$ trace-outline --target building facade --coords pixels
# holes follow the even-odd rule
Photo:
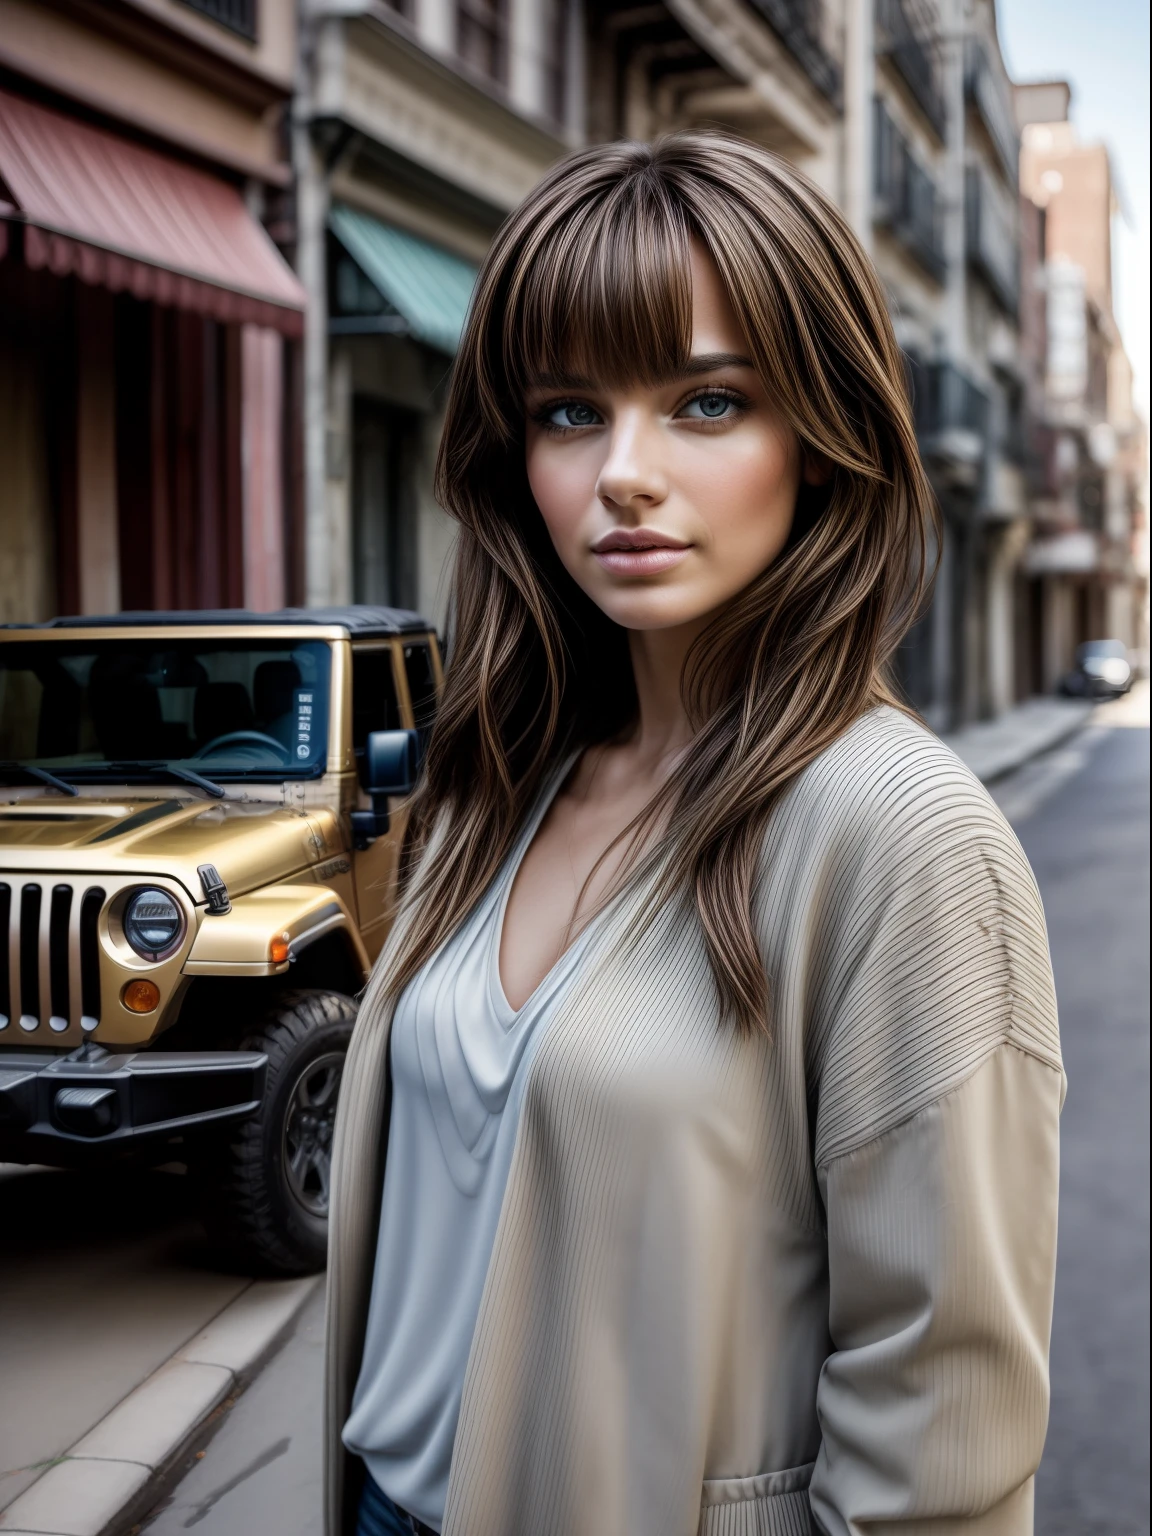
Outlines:
[[[25,621],[63,612],[240,604],[269,609],[300,593],[302,561],[293,443],[304,292],[271,238],[291,179],[284,130],[294,82],[297,30],[292,0],[63,0],[0,0],[0,463],[1,619]]]
[[[1042,212],[1045,234],[1039,289],[1043,299],[1043,390],[1034,421],[1042,476],[1034,501],[1035,534],[1024,563],[1021,599],[1031,614],[1033,687],[1051,689],[1071,666],[1079,643],[1112,637],[1137,650],[1147,650],[1147,538],[1145,498],[1146,435],[1132,403],[1132,372],[1114,316],[1112,228],[1120,209],[1107,150],[1102,144],[1082,144],[1069,118],[1071,92],[1066,82],[1054,81],[1016,87],[1016,109],[1023,135],[1021,178],[1025,194]]]
[[[312,603],[367,601],[417,608],[443,623],[451,526],[432,496],[432,474],[450,364],[462,327],[479,261],[500,222],[556,159],[583,138],[583,28],[575,4],[529,0],[419,0],[397,7],[374,0],[306,0],[302,14],[301,73],[295,116],[296,264],[309,296],[305,351],[304,444],[308,555],[307,596]]]
[[[844,101],[844,15],[838,5],[809,0],[669,0],[640,7],[614,0],[589,0],[586,13],[588,98],[587,131],[590,139],[651,138],[679,128],[725,127],[773,149],[799,166],[838,201],[843,192],[841,125]]]
[[[603,5],[589,11],[589,131],[594,137],[642,136],[681,126],[714,125],[732,128],[786,156],[819,183],[843,209],[877,265],[908,366],[922,450],[944,516],[934,600],[897,658],[904,690],[933,726],[946,730],[1009,707],[1017,695],[1014,651],[1016,575],[1030,529],[1022,421],[1027,384],[1019,347],[1018,139],[1010,84],[999,49],[992,0],[666,0],[662,6]]]
[[[872,205],[858,225],[887,288],[898,339],[906,354],[921,448],[943,515],[933,603],[904,645],[898,662],[905,691],[933,726],[944,731],[1007,708],[1014,700],[1013,627],[1014,570],[1028,537],[1027,500],[1021,455],[1020,423],[1025,383],[1019,358],[1019,218],[1017,206],[1017,142],[1009,83],[999,49],[992,0],[875,0],[871,121],[845,124],[848,135],[871,135]]]
[[[697,127],[727,127],[772,148],[813,178],[844,211],[878,267],[907,365],[921,447],[944,517],[934,598],[897,657],[903,689],[936,729],[950,730],[1056,685],[1080,640],[1111,635],[1141,646],[1147,583],[1140,550],[1145,442],[1111,305],[1110,226],[1116,199],[1105,150],[1076,142],[1063,85],[1012,88],[999,49],[992,0],[232,0],[0,0],[0,461],[0,528],[8,555],[0,582],[0,618],[137,606],[381,602],[419,609],[444,626],[453,526],[434,500],[432,477],[448,377],[480,260],[502,219],[562,154],[583,143]]]

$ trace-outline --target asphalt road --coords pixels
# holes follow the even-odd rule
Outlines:
[[[1053,1390],[1049,1434],[1037,1486],[1036,1536],[1146,1536],[1149,1528],[1149,737],[1145,692],[1143,718],[1136,699],[1105,708],[1073,743],[1020,773],[996,795],[1015,824],[1038,879],[1048,919],[1069,1088],[1063,1115],[1060,1235],[1051,1365]]]
[[[1078,737],[997,786],[996,797],[1016,826],[1036,872],[1048,914],[1070,1088],[1064,1113],[1060,1251],[1052,1359],[1053,1399],[1049,1439],[1038,1483],[1036,1536],[1144,1536],[1149,1530],[1148,1479],[1148,831],[1149,747],[1146,691],[1140,701],[1107,708]],[[242,1284],[211,1269],[169,1175],[149,1175],[136,1189],[102,1190],[68,1176],[29,1174],[0,1185],[0,1230],[19,1243],[14,1267],[11,1247],[0,1272],[0,1327],[25,1364],[21,1395],[4,1391],[16,1427],[36,1420],[35,1441],[70,1443],[59,1424],[44,1422],[48,1404],[67,1417],[77,1394],[97,1390],[115,1400],[117,1361],[135,1307],[150,1356],[190,1327],[191,1312],[219,1304],[219,1287]],[[304,1309],[288,1342],[228,1412],[219,1416],[186,1462],[186,1473],[145,1524],[146,1536],[318,1536],[320,1528],[320,1392],[323,1328],[321,1295]],[[131,1279],[125,1305],[108,1308]],[[102,1370],[71,1369],[99,1358]],[[53,1368],[37,1372],[47,1350]]]

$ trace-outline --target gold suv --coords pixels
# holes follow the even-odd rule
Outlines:
[[[210,1231],[247,1262],[282,1274],[324,1265],[334,1115],[359,993],[390,926],[403,807],[433,715],[442,671],[436,636],[416,614],[385,608],[120,615],[0,628],[0,1160],[76,1166],[127,1154],[188,1163]]]

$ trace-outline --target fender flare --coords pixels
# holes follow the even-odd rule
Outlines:
[[[217,916],[198,908],[199,928],[182,971],[189,976],[282,976],[303,951],[327,934],[340,933],[348,943],[364,976],[368,974],[370,963],[355,920],[342,899],[330,888],[307,884],[284,883],[264,888],[233,899],[229,913]],[[273,959],[273,943],[277,943],[277,953],[284,949],[283,958]]]

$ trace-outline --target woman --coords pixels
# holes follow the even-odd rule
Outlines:
[[[460,524],[451,666],[408,832],[402,912],[364,1001],[344,1081],[332,1221],[328,1377],[328,1534],[433,1529],[454,1536],[792,1536],[799,1532],[1024,1535],[1045,1428],[1062,1076],[1042,909],[1021,850],[986,794],[954,757],[896,703],[885,670],[917,606],[933,516],[883,292],[856,240],[820,192],[766,151],[733,139],[691,135],[582,151],[557,168],[504,225],[482,272],[454,377],[440,464],[440,498]]]

